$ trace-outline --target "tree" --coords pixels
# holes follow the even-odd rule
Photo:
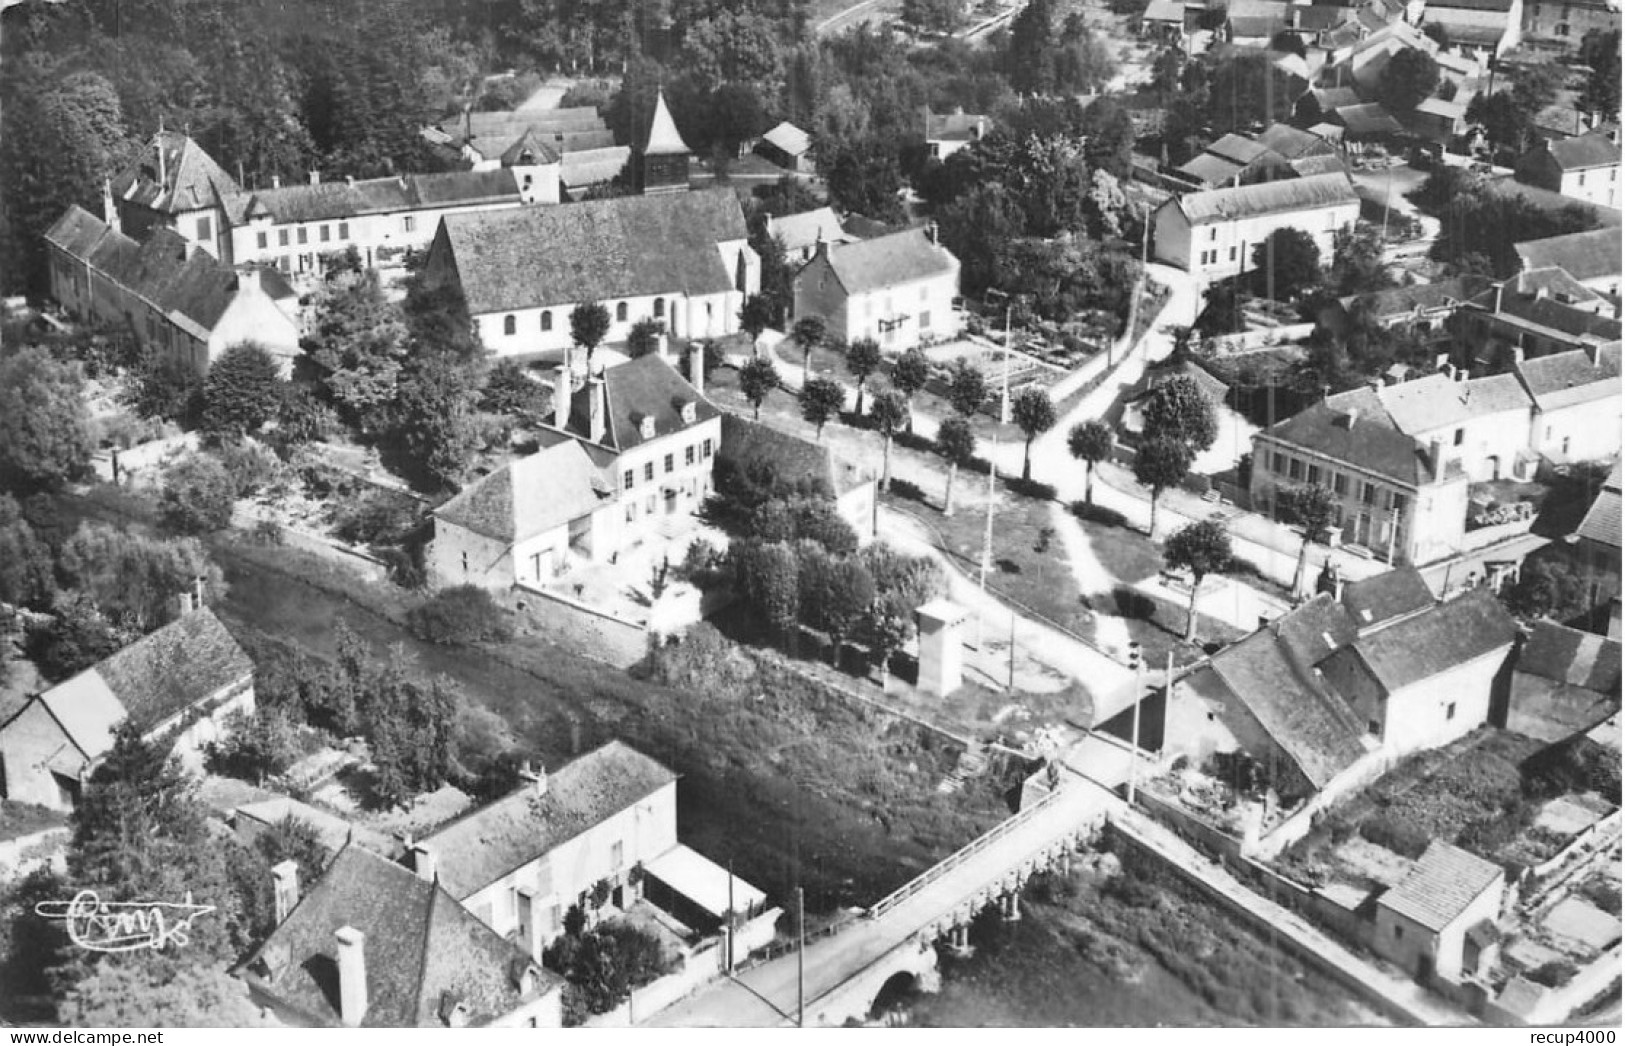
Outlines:
[[[1384,246],[1381,233],[1377,228],[1368,226],[1353,226],[1334,232],[1334,252],[1332,265],[1327,275],[1327,286],[1339,296],[1370,294],[1391,286],[1393,281],[1384,257]]]
[[[740,309],[739,318],[741,329],[750,334],[753,347],[761,335],[771,324],[774,318],[771,302],[758,293],[745,298]]]
[[[1502,588],[1500,595],[1508,610],[1521,619],[1528,621],[1547,618],[1561,622],[1572,618],[1586,608],[1584,584],[1573,568],[1560,560],[1544,559],[1524,563],[1516,583]]]
[[[221,969],[174,960],[137,963],[104,961],[69,990],[59,1004],[59,1019],[90,1027],[180,1027],[235,1028],[276,1026],[276,1022],[263,1016],[250,998],[245,985]]]
[[[756,356],[745,362],[739,371],[739,384],[742,393],[753,406],[753,418],[759,421],[761,406],[770,392],[779,386],[780,382],[778,372],[771,359],[765,356]]]
[[[210,366],[203,387],[204,408],[202,421],[204,430],[217,437],[236,438],[257,433],[262,426],[274,417],[281,402],[282,381],[278,364],[266,349],[250,341],[228,347]]]
[[[951,32],[957,25],[963,10],[963,4],[958,0],[904,0],[900,15],[902,21],[922,31],[941,33]]]
[[[929,358],[921,348],[913,346],[897,359],[893,365],[890,376],[891,383],[894,389],[903,396],[907,415],[906,427],[909,434],[913,433],[911,406],[912,396],[922,390],[930,379],[931,369]]]
[[[17,490],[53,489],[83,473],[89,466],[93,448],[82,374],[77,364],[58,362],[43,347],[26,347],[0,360],[0,482]]]
[[[541,385],[530,378],[527,369],[521,364],[512,360],[504,360],[493,366],[487,374],[481,394],[481,408],[499,414],[547,413],[549,409],[549,398]]]
[[[465,474],[474,453],[482,444],[483,436],[479,413],[483,375],[481,366],[448,353],[432,352],[415,358],[401,380],[395,411],[395,434],[403,451],[429,484],[443,488],[454,487]]]
[[[1180,374],[1166,379],[1156,386],[1146,399],[1142,409],[1146,439],[1169,438],[1186,445],[1194,456],[1210,448],[1217,437],[1217,423],[1212,406],[1195,378],[1189,375]]]
[[[781,642],[791,636],[799,616],[799,562],[793,550],[784,543],[766,543],[752,540],[740,543],[729,551],[735,578],[748,604]]]
[[[134,637],[113,628],[91,599],[83,596],[58,597],[49,622],[30,627],[26,633],[25,653],[45,678],[53,682],[68,678],[113,654]]]
[[[817,549],[800,556],[799,588],[801,610],[805,624],[828,634],[832,640],[832,663],[839,664],[840,652],[846,639],[859,625],[872,607],[875,599],[874,580],[861,558],[849,555],[832,555]]]
[[[1137,482],[1150,488],[1152,494],[1149,535],[1155,538],[1158,503],[1163,491],[1182,482],[1188,473],[1193,457],[1190,447],[1183,441],[1167,436],[1146,439],[1138,449],[1134,465],[1134,474]]]
[[[55,587],[54,566],[50,548],[38,535],[24,517],[16,500],[8,494],[0,493],[0,603],[37,609],[47,606]]]
[[[386,429],[401,372],[409,352],[409,331],[400,306],[387,300],[375,273],[368,273],[357,279],[338,280],[327,283],[316,295],[314,328],[305,343],[306,351],[321,372],[320,384],[347,419],[369,437]]]
[[[1050,0],[1030,0],[1012,21],[1006,58],[1007,74],[1014,89],[1024,94],[1049,94],[1055,86],[1054,40],[1054,12]]]
[[[894,596],[877,595],[862,625],[863,640],[869,645],[872,659],[881,672],[881,688],[883,694],[888,690],[889,667],[892,656],[906,644],[913,633],[913,619],[916,606]]]
[[[170,419],[185,427],[195,426],[201,414],[203,397],[203,382],[189,361],[176,354],[172,354],[155,345],[148,345],[141,353],[123,397],[125,404],[142,417]]]
[[[896,221],[905,216],[898,195],[903,185],[895,145],[877,138],[870,137],[830,143],[828,148],[818,149],[820,171],[824,175],[831,198],[844,210],[861,214],[882,222]]]
[[[805,382],[801,394],[801,412],[803,419],[816,426],[816,438],[821,439],[822,429],[831,418],[838,416],[845,403],[845,390],[837,381],[823,377],[815,377]]]
[[[980,409],[987,399],[989,394],[988,383],[983,371],[964,358],[959,358],[950,370],[947,397],[952,408],[961,416],[968,419]]]
[[[230,525],[236,497],[235,485],[222,464],[213,456],[201,453],[193,453],[181,458],[163,471],[160,510],[166,525],[183,534],[202,534],[220,530]]]
[[[635,322],[629,330],[626,347],[629,357],[637,358],[657,352],[659,346],[659,340],[666,330],[664,322],[650,317],[644,317]]]
[[[815,348],[825,343],[828,335],[826,322],[821,316],[810,314],[797,319],[792,330],[792,336],[803,352],[803,378],[811,377],[810,358]]]
[[[1397,52],[1384,67],[1376,86],[1376,100],[1392,113],[1401,116],[1412,111],[1422,101],[1432,95],[1438,85],[1440,77],[1438,62],[1431,55],[1421,49],[1405,48]]]
[[[1284,489],[1278,492],[1276,501],[1277,511],[1283,520],[1305,528],[1291,588],[1293,594],[1299,593],[1305,573],[1310,543],[1321,539],[1335,518],[1336,504],[1333,492],[1324,486],[1316,484]]]
[[[881,366],[882,358],[879,344],[873,338],[859,338],[848,345],[845,357],[846,368],[857,381],[857,393],[854,411],[860,416],[863,412],[863,394],[866,381]]]
[[[1030,454],[1032,442],[1037,435],[1052,428],[1058,419],[1054,405],[1046,391],[1035,386],[1031,386],[1019,392],[1012,404],[1012,417],[1025,436],[1022,480],[1031,480],[1031,463]]]
[[[1085,462],[1086,470],[1085,505],[1092,505],[1092,485],[1094,468],[1097,463],[1109,459],[1115,443],[1111,430],[1103,421],[1091,420],[1073,426],[1068,434],[1068,450],[1074,458]]]
[[[227,590],[223,575],[197,538],[154,538],[120,527],[86,520],[61,546],[57,567],[65,586],[91,599],[113,624],[143,634],[175,618],[178,596],[200,586],[209,601],[224,599]]]
[[[439,590],[429,600],[415,608],[408,614],[408,626],[420,637],[435,643],[450,645],[470,645],[487,641],[500,642],[512,637],[512,629],[506,612],[498,606],[488,591],[475,585],[458,585]]]
[[[907,401],[901,393],[895,390],[879,392],[873,398],[870,405],[869,416],[876,430],[882,434],[884,441],[882,479],[881,489],[886,492],[891,491],[891,455],[894,438],[908,417]]]
[[[974,458],[976,446],[975,437],[968,420],[963,415],[952,415],[939,423],[936,445],[938,453],[948,461],[950,466],[944,501],[944,516],[953,516],[953,491],[957,471],[961,465],[968,465]]]
[[[574,344],[586,350],[586,360],[589,367],[595,350],[608,334],[611,324],[611,317],[607,308],[600,303],[581,303],[572,310],[570,317],[571,336]]]
[[[1195,641],[1198,618],[1197,604],[1200,586],[1207,575],[1226,570],[1233,558],[1229,536],[1220,523],[1210,518],[1192,523],[1173,533],[1165,543],[1164,558],[1170,568],[1189,570],[1192,580],[1186,632],[1184,638],[1187,643]]]
[[[1620,110],[1621,88],[1621,29],[1615,28],[1609,30],[1593,29],[1588,31],[1582,40],[1580,54],[1581,59],[1590,70],[1579,102],[1583,108],[1606,119],[1617,119]]]
[[[1319,282],[1321,273],[1319,250],[1310,234],[1292,226],[1284,226],[1273,231],[1263,240],[1253,246],[1252,261],[1256,269],[1255,280],[1264,294],[1278,301],[1290,301]]]

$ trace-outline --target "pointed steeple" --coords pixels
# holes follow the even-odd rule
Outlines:
[[[664,99],[663,90],[658,89],[655,106],[642,152],[647,156],[684,155],[692,152],[681,137]]]

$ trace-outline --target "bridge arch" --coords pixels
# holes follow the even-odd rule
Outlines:
[[[851,1021],[861,1022],[868,1019],[889,988],[894,989],[907,983],[914,992],[934,993],[940,989],[941,981],[936,948],[930,939],[921,937],[908,940],[894,948],[858,975],[808,1005],[808,1025],[839,1027]]]

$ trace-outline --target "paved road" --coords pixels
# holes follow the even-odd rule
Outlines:
[[[897,946],[942,921],[951,919],[968,898],[997,882],[1031,858],[1077,832],[1083,826],[1099,818],[1114,801],[1108,792],[1088,781],[1069,779],[1058,791],[1053,802],[915,894],[871,921],[866,919],[837,935],[808,944],[805,951],[806,1026],[818,1024],[816,1000],[848,981]],[[794,1024],[797,1001],[797,956],[792,952],[706,989],[656,1015],[648,1024],[660,1027],[770,1027]]]
[[[881,16],[901,6],[900,0],[863,0],[816,24],[815,33],[822,36],[840,33],[846,29]]]

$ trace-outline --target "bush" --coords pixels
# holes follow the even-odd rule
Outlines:
[[[1371,818],[1361,825],[1360,834],[1366,840],[1410,859],[1420,858],[1427,848],[1431,840],[1426,832],[1414,824],[1395,821],[1385,814]]]
[[[1126,517],[1118,511],[1098,505],[1090,505],[1080,500],[1071,503],[1071,510],[1074,515],[1081,520],[1111,527],[1127,527]]]
[[[278,707],[258,709],[254,714],[234,713],[227,719],[225,739],[210,744],[205,752],[209,772],[256,782],[284,772],[299,758],[300,750],[297,727],[286,711]]]
[[[446,645],[463,645],[488,641],[504,641],[511,638],[512,632],[506,613],[498,606],[487,591],[471,584],[444,589],[437,593],[426,602],[412,610],[408,616],[408,625],[415,634],[430,642]]]
[[[890,489],[890,494],[899,499],[925,503],[925,493],[919,485],[908,480],[897,478],[893,478]]]
[[[348,543],[362,545],[393,545],[402,543],[418,524],[418,514],[414,501],[374,488],[365,488],[340,500],[333,509],[335,535]]]
[[[1527,979],[1537,984],[1554,989],[1563,987],[1571,981],[1578,971],[1571,961],[1558,959],[1549,961],[1527,973]]]
[[[1056,493],[1056,488],[1052,484],[1016,477],[1012,477],[1006,481],[1007,489],[1019,496],[1042,500],[1054,500]]]
[[[192,454],[178,460],[164,471],[160,508],[165,523],[180,533],[201,534],[223,529],[230,525],[236,494],[233,479],[218,459],[204,454]]]
[[[237,498],[246,497],[276,485],[282,474],[282,466],[276,455],[258,443],[245,440],[240,442],[226,443],[216,449],[215,454],[230,478]]]
[[[1129,586],[1121,584],[1113,587],[1112,594],[1116,615],[1126,619],[1148,621],[1154,617],[1156,610],[1156,600]]]

